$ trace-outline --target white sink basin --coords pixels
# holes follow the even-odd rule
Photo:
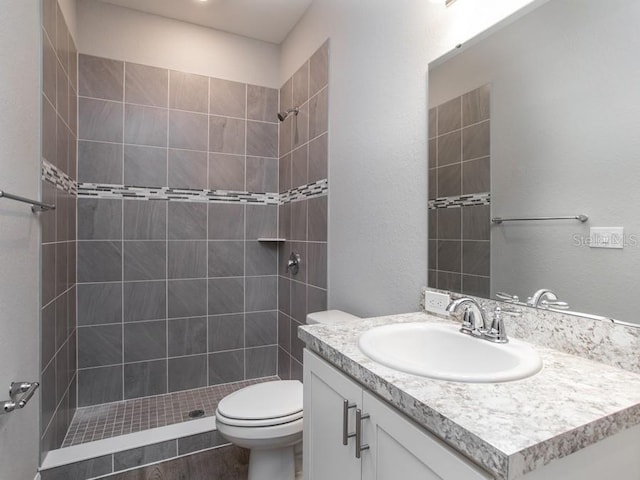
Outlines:
[[[511,339],[505,344],[497,344],[461,333],[458,326],[421,322],[394,324],[374,328],[360,335],[358,343],[360,350],[371,359],[388,367],[408,373],[442,380],[475,383],[488,383],[512,381],[535,375],[542,367],[542,362],[537,352],[525,343]]]

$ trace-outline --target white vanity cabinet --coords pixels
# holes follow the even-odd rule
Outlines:
[[[313,353],[304,351],[304,480],[393,480],[404,479],[437,480],[485,480],[493,477],[437,439],[431,434],[376,397]],[[360,445],[364,447],[357,459],[356,436],[356,414],[363,416],[360,422]],[[343,443],[346,424],[347,446]]]

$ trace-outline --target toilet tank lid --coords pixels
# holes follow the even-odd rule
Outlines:
[[[256,384],[241,389],[223,398],[218,405],[218,411],[226,417],[243,420],[253,420],[274,419],[292,415],[303,410],[303,387],[301,382],[297,380],[279,380]]]
[[[360,318],[358,317],[340,310],[329,310],[325,311],[310,313],[306,316],[307,324],[332,324],[352,320]]]

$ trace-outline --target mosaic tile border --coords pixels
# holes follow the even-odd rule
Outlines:
[[[181,201],[204,203],[216,202],[225,203],[256,203],[270,205],[279,205],[279,193],[255,193],[235,191],[200,189],[187,189],[167,187],[144,187],[120,185],[84,183],[78,185],[78,197],[83,198],[124,199]]]
[[[445,208],[456,208],[468,206],[490,205],[491,201],[491,194],[488,192],[482,193],[463,195],[437,198],[434,200],[428,200],[428,209],[431,210]]]
[[[167,187],[144,187],[106,184],[82,183],[78,185],[77,194],[79,198],[128,199],[177,201],[203,203],[236,203],[274,205],[280,205],[325,195],[328,191],[328,181],[324,179],[319,181],[296,188],[280,194],[276,193],[257,193],[234,191],[199,189],[186,189]]]
[[[280,204],[285,204],[308,199],[325,195],[328,193],[328,179],[323,179],[318,181],[289,190],[280,194]]]
[[[77,196],[78,190],[78,183],[65,173],[49,162],[45,159],[42,159],[42,166],[41,170],[42,180],[52,183],[56,188]]]
[[[58,188],[80,198],[124,199],[156,200],[209,203],[236,203],[274,205],[281,205],[326,195],[328,191],[328,180],[324,179],[292,189],[282,193],[259,193],[240,191],[177,188],[169,187],[150,187],[92,183],[79,183],[75,181],[68,175],[60,170],[54,165],[43,159],[41,173],[43,179]]]

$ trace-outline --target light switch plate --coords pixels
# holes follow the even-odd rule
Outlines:
[[[426,290],[425,293],[425,311],[444,315],[448,315],[446,309],[450,302],[450,296],[448,293],[444,293]]]
[[[590,240],[589,247],[594,248],[621,249],[624,247],[624,227],[590,227]]]

